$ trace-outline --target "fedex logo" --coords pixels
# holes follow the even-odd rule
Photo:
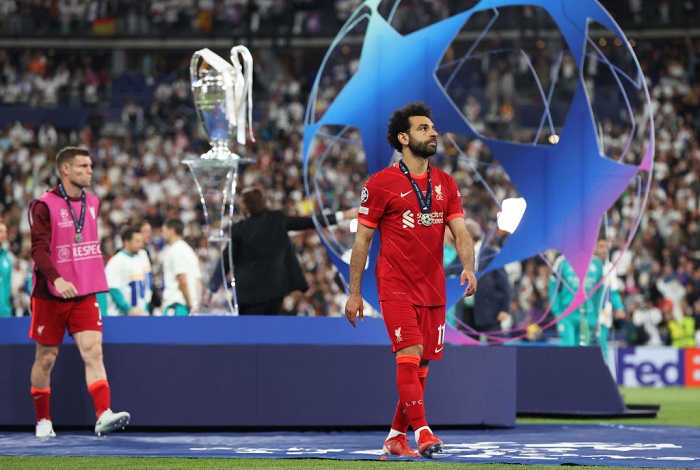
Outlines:
[[[659,387],[670,386],[683,386],[684,364],[683,351],[673,348],[655,347],[642,347],[640,348],[623,348],[617,350],[617,384],[628,386],[655,386]]]
[[[674,386],[680,386],[700,388],[700,348],[691,348],[679,349],[671,347],[644,347],[616,349],[616,359],[609,364],[610,369],[618,385],[635,387],[640,386],[653,386],[657,387]]]

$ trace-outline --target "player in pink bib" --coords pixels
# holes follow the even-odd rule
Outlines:
[[[97,229],[100,202],[97,197],[84,191],[91,181],[92,163],[88,149],[67,146],[56,154],[56,167],[60,176],[60,183],[30,204],[29,217],[31,227],[32,257],[34,262],[31,300],[32,318],[29,336],[36,344],[36,354],[31,373],[31,388],[36,414],[36,436],[44,438],[55,437],[50,415],[51,375],[66,329],[73,338],[84,360],[87,385],[93,400],[97,418],[95,433],[100,435],[122,428],[130,421],[128,412],[114,412],[110,409],[111,395],[103,360],[102,343],[102,321],[95,293],[108,290]]]

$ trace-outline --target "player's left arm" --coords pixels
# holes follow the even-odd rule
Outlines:
[[[460,285],[463,286],[467,283],[464,296],[471,296],[476,292],[477,284],[476,277],[474,272],[475,260],[475,256],[473,242],[466,228],[464,219],[461,195],[456,182],[451,176],[447,175],[447,194],[446,221],[448,226],[455,240],[455,247],[458,257],[462,263],[463,269],[460,275]]]
[[[474,251],[473,242],[466,228],[463,217],[456,217],[448,221],[448,226],[452,233],[455,240],[455,247],[459,258],[463,267],[460,277],[460,285],[468,284],[465,290],[465,297],[473,295],[476,291],[477,285],[476,277],[474,271]]]

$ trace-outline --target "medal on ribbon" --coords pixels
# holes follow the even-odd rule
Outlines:
[[[61,195],[66,202],[72,218],[75,228],[76,232],[74,239],[76,243],[80,243],[83,241],[83,237],[82,232],[84,224],[86,208],[86,196],[84,191],[81,192],[81,209],[79,218],[77,217],[63,185],[62,183],[58,183],[58,188]]]
[[[427,174],[427,188],[426,195],[424,196],[418,184],[412,177],[407,167],[401,159],[398,163],[400,170],[404,173],[411,183],[419,203],[421,209],[421,213],[419,219],[419,223],[427,228],[432,225],[434,221],[431,211],[432,199],[432,190],[430,170],[430,165],[428,165]]]

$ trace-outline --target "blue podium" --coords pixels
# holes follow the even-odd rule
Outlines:
[[[128,410],[132,415],[131,426],[158,427],[293,427],[389,427],[398,398],[395,385],[395,363],[382,319],[368,318],[354,330],[344,318],[270,317],[202,317],[104,317],[104,356],[112,393],[112,405],[115,410]],[[516,363],[518,348],[448,346],[443,360],[431,362],[426,398],[427,415],[432,426],[514,426],[516,413]],[[0,426],[30,425],[34,419],[29,377],[35,346],[27,337],[29,318],[11,318],[0,320]],[[86,390],[83,365],[76,346],[68,337],[62,346],[52,377],[51,417],[57,426],[92,426],[95,420],[91,398]]]

